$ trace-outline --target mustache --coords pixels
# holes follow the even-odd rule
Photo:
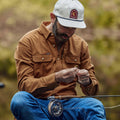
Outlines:
[[[71,37],[66,34],[60,34],[60,36],[62,36],[66,38],[68,38]]]
[[[61,36],[70,37],[66,34],[61,34]]]

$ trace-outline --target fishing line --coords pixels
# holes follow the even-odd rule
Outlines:
[[[120,107],[120,104],[113,106],[103,107],[106,109],[112,109]]]

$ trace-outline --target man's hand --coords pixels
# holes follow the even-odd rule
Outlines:
[[[60,83],[69,83],[73,81],[76,77],[76,74],[78,69],[76,68],[68,68],[70,69],[65,69],[55,73],[55,80]]]
[[[86,86],[89,85],[91,81],[90,80],[88,71],[84,69],[80,69],[82,70],[77,70],[78,82],[79,83]]]
[[[81,69],[81,70],[77,68],[68,68],[70,69],[65,69],[55,73],[55,80],[59,83],[69,83],[75,80],[76,76],[77,77],[78,83],[79,83],[86,86],[90,84],[91,80],[90,80],[88,71],[84,69]]]

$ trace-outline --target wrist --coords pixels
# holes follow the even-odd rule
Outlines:
[[[83,86],[89,86],[92,82],[92,81],[89,77],[89,83]]]
[[[58,84],[59,83],[58,74],[58,72],[56,72],[55,75],[55,80]]]

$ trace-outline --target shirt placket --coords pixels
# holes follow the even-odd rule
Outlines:
[[[62,70],[63,68],[63,57],[62,59],[64,52],[63,53],[64,49],[64,44],[61,48],[59,52],[57,49],[57,48],[56,44],[53,42],[55,40],[52,40],[52,42],[50,42],[48,43],[51,50],[51,52],[53,56],[54,58],[55,56],[55,62],[54,66],[55,68],[55,72],[58,71]],[[53,66],[52,65],[52,67],[53,67]],[[51,41],[51,40],[50,40],[50,41]]]

